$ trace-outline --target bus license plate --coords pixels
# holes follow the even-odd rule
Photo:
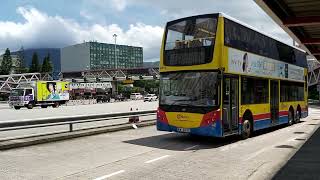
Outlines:
[[[183,133],[190,133],[190,129],[182,128],[177,128],[177,131]]]

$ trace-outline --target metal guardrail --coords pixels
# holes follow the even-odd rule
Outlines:
[[[69,125],[69,132],[73,132],[74,131],[73,126],[75,124],[80,124],[94,122],[105,121],[119,119],[128,118],[134,116],[140,116],[138,117],[146,116],[155,115],[156,111],[155,110],[151,110],[149,111],[140,111],[134,112],[118,113],[110,114],[88,115],[84,116],[62,117],[54,118],[42,119],[32,120],[12,121],[0,122],[0,131],[8,131],[26,129],[45,127],[56,126],[65,125]],[[95,128],[108,127],[105,124],[104,126],[99,126],[93,128]],[[90,128],[86,128],[88,129],[92,129],[92,127]],[[112,126],[116,126],[114,125],[109,125]],[[86,129],[82,129],[80,130],[84,130]]]

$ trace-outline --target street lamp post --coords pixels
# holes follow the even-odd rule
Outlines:
[[[117,60],[116,50],[117,46],[116,48],[117,44],[116,46],[117,40],[116,42],[117,38],[117,34],[113,34],[114,39],[115,43],[115,53],[114,51],[115,55],[114,53],[115,65],[114,63],[116,71],[117,69],[117,63],[118,65]],[[118,95],[119,94],[118,91],[118,81],[116,81],[116,94]]]
[[[113,34],[114,40],[115,42],[115,69],[117,69],[117,61],[116,48],[117,48],[116,45],[117,46],[116,42],[117,43],[116,39],[117,41],[117,34]]]

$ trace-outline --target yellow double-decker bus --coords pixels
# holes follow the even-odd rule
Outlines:
[[[307,94],[307,67],[306,52],[296,47],[287,45],[255,29],[221,13],[188,17],[168,22],[166,26],[161,49],[160,72],[160,93],[159,106],[157,114],[157,129],[163,131],[177,132],[208,136],[222,137],[232,135],[240,135],[244,138],[250,137],[254,131],[283,124],[292,125],[308,115]]]

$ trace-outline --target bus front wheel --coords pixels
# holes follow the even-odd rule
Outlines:
[[[246,139],[250,137],[252,132],[252,125],[250,121],[251,120],[244,120],[242,126],[242,133],[241,135],[242,139]]]

